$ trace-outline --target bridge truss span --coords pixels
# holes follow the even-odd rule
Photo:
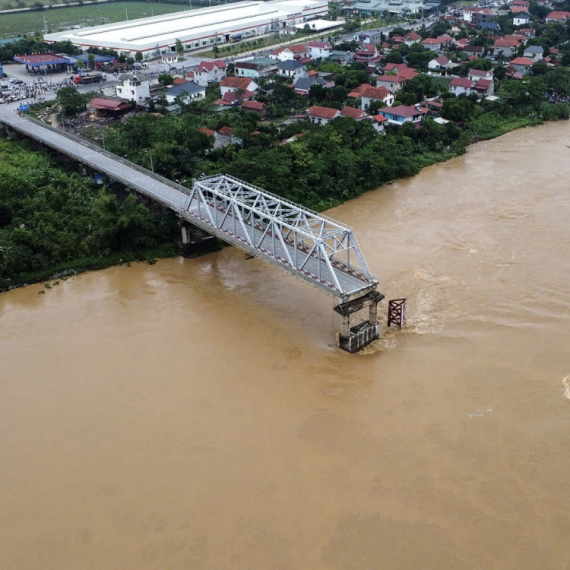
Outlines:
[[[217,175],[195,181],[182,209],[189,220],[221,238],[240,247],[250,253],[265,260],[314,285],[345,302],[377,289],[378,280],[370,272],[351,228],[329,218],[228,175]]]

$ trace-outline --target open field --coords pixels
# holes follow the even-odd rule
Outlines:
[[[0,39],[20,36],[24,34],[44,33],[44,16],[48,31],[53,32],[72,28],[98,25],[110,22],[116,22],[128,19],[134,19],[175,12],[184,10],[184,6],[176,4],[169,4],[142,2],[115,2],[111,3],[63,8],[51,10],[36,11],[2,15],[0,19]]]

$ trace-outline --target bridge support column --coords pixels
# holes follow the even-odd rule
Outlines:
[[[335,312],[341,315],[341,330],[339,340],[339,347],[351,353],[356,353],[372,342],[380,337],[380,325],[378,321],[377,305],[385,296],[375,291],[373,291],[360,298],[341,304],[334,308]],[[368,320],[362,322],[354,327],[350,327],[350,317],[349,316],[367,307],[369,308]]]
[[[184,257],[193,258],[208,253],[219,250],[220,248],[215,236],[206,234],[203,232],[192,231],[192,226],[185,222],[181,222],[181,244],[182,254]]]

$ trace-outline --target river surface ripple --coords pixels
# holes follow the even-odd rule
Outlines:
[[[41,284],[0,295],[0,567],[7,570],[197,570],[556,569],[570,569],[570,124],[560,123],[520,130],[470,148],[465,156],[426,169],[417,176],[373,191],[328,213],[352,226],[387,298],[409,297],[409,324],[404,332],[391,331],[363,353],[353,356],[337,349],[331,298],[232,248],[194,260],[174,259],[75,276],[40,295]]]

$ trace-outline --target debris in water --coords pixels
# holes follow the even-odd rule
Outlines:
[[[470,418],[477,417],[484,417],[485,415],[490,413],[493,412],[493,409],[487,409],[486,412],[477,412],[470,414],[469,415]]]
[[[570,399],[570,375],[563,378],[562,383],[564,387],[564,395],[569,401]]]

